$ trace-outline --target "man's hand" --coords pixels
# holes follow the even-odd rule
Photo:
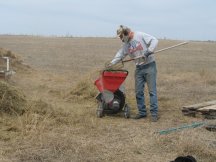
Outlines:
[[[146,58],[150,55],[154,53],[148,50],[144,53],[145,58],[146,56]]]
[[[105,68],[108,69],[112,68],[113,64],[109,62],[105,64]]]

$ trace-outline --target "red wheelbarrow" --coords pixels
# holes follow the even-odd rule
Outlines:
[[[122,85],[128,75],[128,71],[126,70],[104,70],[101,74],[99,78],[94,83],[100,93],[98,94],[96,98],[98,102],[97,115],[97,117],[102,117],[106,114],[115,114],[120,112],[123,111],[124,113],[125,118],[129,118],[130,116],[130,107],[125,102],[125,96],[124,89],[123,85]]]

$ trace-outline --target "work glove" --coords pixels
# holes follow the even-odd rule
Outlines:
[[[148,50],[146,50],[144,54],[144,55],[146,58],[150,55],[154,53]]]

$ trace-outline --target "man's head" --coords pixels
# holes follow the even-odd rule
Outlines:
[[[123,42],[127,42],[131,39],[130,38],[131,29],[125,26],[121,25],[120,25],[118,29],[117,30],[117,35],[122,41]]]

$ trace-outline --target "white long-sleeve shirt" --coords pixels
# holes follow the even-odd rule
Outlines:
[[[158,43],[158,40],[154,37],[150,35],[143,32],[134,32],[133,38],[128,42],[124,43],[122,47],[116,54],[114,58],[111,62],[113,64],[115,64],[122,60],[128,55],[132,58],[141,57],[139,56],[144,56],[144,54],[147,50],[153,53],[156,48]],[[150,54],[146,60],[145,60],[142,58],[136,59],[134,60],[136,65],[147,64],[151,62],[155,61],[154,54]]]

